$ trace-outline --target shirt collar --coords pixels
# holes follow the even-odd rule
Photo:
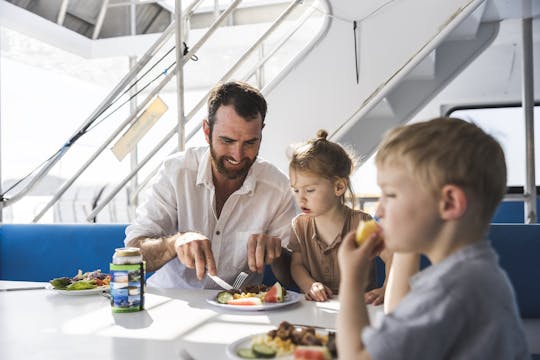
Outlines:
[[[214,189],[215,185],[214,187],[212,172],[212,160],[209,147],[208,148],[203,155],[200,162],[199,162],[197,178],[197,185],[203,185],[210,189]],[[236,192],[238,194],[247,194],[253,196],[256,185],[256,176],[258,165],[259,160],[258,157],[251,167],[242,185]]]
[[[214,188],[213,179],[212,180],[211,159],[209,146],[201,158],[200,163],[199,161],[197,176],[197,180],[196,185],[204,185],[208,188]]]
[[[324,250],[325,251],[329,251],[334,248],[338,246],[342,243],[343,239],[348,233],[350,230],[350,224],[352,220],[352,211],[349,207],[345,207],[345,220],[342,229],[335,235],[334,239],[330,245],[328,245],[321,240],[319,238],[316,227],[314,218],[310,218],[310,226],[312,226],[313,232],[312,239],[319,243]]]

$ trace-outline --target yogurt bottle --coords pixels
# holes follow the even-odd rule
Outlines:
[[[116,248],[110,266],[111,283],[110,281],[110,295],[112,311],[116,313],[125,312],[132,312],[139,311],[144,309],[145,263],[139,248],[127,247],[129,248]]]

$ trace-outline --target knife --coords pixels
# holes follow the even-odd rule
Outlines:
[[[0,292],[5,291],[14,291],[27,290],[31,290],[46,289],[46,287],[44,286],[39,286],[37,287],[28,287],[10,288],[4,288],[0,289]]]
[[[211,275],[208,273],[207,272],[208,277],[210,277],[213,281],[224,289],[227,290],[232,290],[233,288],[232,286],[219,277],[217,276]]]

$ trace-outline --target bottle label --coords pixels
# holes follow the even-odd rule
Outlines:
[[[113,312],[130,312],[139,311],[144,309],[144,299],[145,263],[143,262],[136,264],[110,264],[110,273],[111,277],[110,288],[111,307]]]

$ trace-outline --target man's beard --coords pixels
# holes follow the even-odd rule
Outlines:
[[[232,180],[240,178],[245,177],[249,171],[252,165],[255,162],[256,156],[253,160],[249,158],[245,157],[241,160],[243,166],[239,169],[233,170],[228,169],[225,164],[227,157],[223,156],[218,158],[216,154],[212,145],[210,143],[210,149],[213,163],[215,164],[217,169],[219,173],[223,175],[227,178]]]

